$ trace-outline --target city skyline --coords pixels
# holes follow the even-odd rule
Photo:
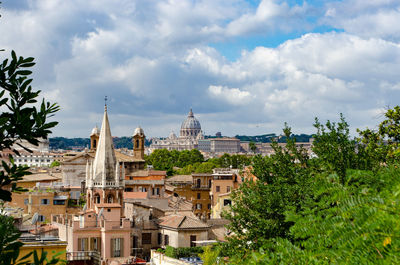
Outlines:
[[[6,50],[0,53],[1,60],[8,57],[12,49],[23,57],[34,56],[37,63],[33,70],[34,88],[41,90],[46,99],[59,103],[61,109],[54,118],[60,122],[51,136],[88,137],[93,127],[100,124],[104,105],[104,96],[108,96],[110,122],[114,136],[131,136],[137,126],[142,126],[147,137],[166,137],[173,130],[176,134],[191,107],[205,134],[212,135],[219,131],[228,136],[280,133],[284,122],[288,122],[295,133],[313,133],[313,118],[338,120],[341,111],[353,129],[371,127],[379,123],[387,106],[394,107],[400,97],[400,78],[398,74],[400,67],[400,27],[397,22],[400,18],[400,3],[391,0],[370,2],[358,0],[338,1],[239,1],[113,1],[10,1],[4,0],[1,6],[0,32],[3,37],[1,47]]]

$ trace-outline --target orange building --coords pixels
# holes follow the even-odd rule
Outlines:
[[[125,175],[125,192],[147,192],[149,198],[154,197],[164,197],[165,189],[165,183],[166,171],[146,170],[141,170]]]

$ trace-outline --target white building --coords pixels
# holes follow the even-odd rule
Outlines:
[[[179,150],[177,151],[186,150],[190,150],[198,148],[198,141],[205,138],[202,133],[200,122],[195,118],[191,109],[190,110],[188,116],[183,122],[181,126],[180,132],[180,136],[178,137],[172,132],[166,139],[153,138],[152,144],[150,146],[150,150],[153,151],[156,149]]]

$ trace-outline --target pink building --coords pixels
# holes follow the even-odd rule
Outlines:
[[[119,264],[126,263],[134,257],[130,257],[131,242],[130,237],[131,229],[129,219],[124,216],[123,200],[124,182],[124,164],[117,161],[114,150],[107,113],[107,108],[105,108],[98,144],[96,150],[96,155],[93,163],[87,164],[86,171],[86,197],[87,203],[83,211],[76,216],[68,215],[53,215],[52,220],[54,225],[58,227],[60,239],[68,241],[67,251],[71,260],[83,260],[90,257],[96,256],[100,264]]]

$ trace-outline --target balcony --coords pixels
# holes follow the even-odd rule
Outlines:
[[[100,265],[100,253],[96,251],[77,251],[73,252],[66,252],[68,264],[82,264],[81,260],[82,261],[86,262],[84,264]]]
[[[125,180],[125,185],[157,185],[164,185],[165,180]]]
[[[192,190],[210,190],[211,188],[210,186],[206,185],[200,185],[202,186],[196,185],[192,185]]]

